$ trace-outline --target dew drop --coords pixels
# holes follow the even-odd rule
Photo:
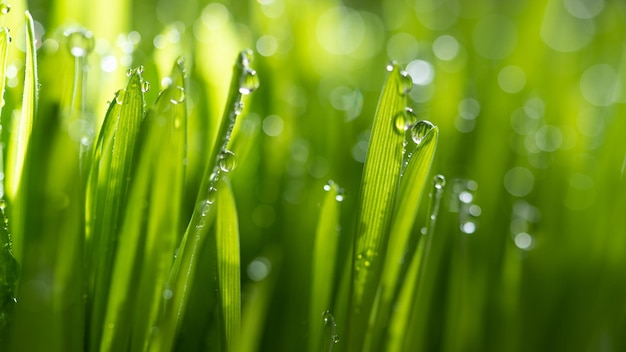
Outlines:
[[[133,69],[129,68],[126,72],[126,76],[129,77],[133,74]]]
[[[446,180],[444,176],[440,174],[439,174],[435,176],[434,175],[433,181],[434,187],[438,190],[439,190],[443,189],[446,183]]]
[[[461,223],[460,228],[461,231],[466,234],[473,234],[476,230],[476,225],[475,223],[471,221],[466,221],[468,222]]]
[[[334,185],[334,181],[330,180],[329,179],[328,183],[323,186],[324,191],[328,191],[327,192],[331,190],[333,185]]]
[[[143,81],[142,84],[141,88],[142,92],[146,93],[147,92],[149,91],[150,87],[150,83],[147,81]]]
[[[334,322],[334,318],[330,312],[329,310],[325,310],[322,315],[324,325],[329,324]]]
[[[162,294],[163,298],[163,299],[168,300],[172,298],[173,296],[173,291],[170,289],[165,289]]]
[[[398,64],[394,61],[389,62],[386,66],[386,70],[389,72],[392,72],[397,65]]]
[[[212,204],[215,202],[217,194],[217,189],[214,187],[210,187],[207,196],[207,200],[206,200],[208,204]]]
[[[236,165],[236,157],[234,153],[229,150],[225,150],[220,154],[219,158],[218,165],[221,170],[225,172],[229,172],[235,169]]]
[[[397,114],[394,119],[394,123],[395,129],[398,133],[403,134],[417,122],[417,117],[411,108],[407,107],[402,111]]]
[[[337,344],[340,340],[338,335],[333,335],[332,338],[333,343]]]
[[[247,95],[251,93],[259,87],[259,80],[255,70],[250,69],[246,68],[240,84],[239,91],[242,94]]]
[[[435,126],[429,121],[425,120],[421,120],[411,127],[411,138],[418,146],[426,136]]]
[[[144,66],[140,65],[141,66],[138,66],[135,70],[136,73],[141,75],[144,71]]]
[[[124,102],[124,98],[126,93],[125,90],[121,89],[123,90],[119,90],[117,96],[116,94],[115,100],[117,104],[122,105]]]
[[[0,208],[1,210],[5,210],[6,209],[6,205],[7,205],[5,200],[4,199],[0,199]]]
[[[210,209],[210,205],[213,204],[207,200],[202,200],[198,203],[197,207],[197,211],[204,216],[207,214]]]
[[[6,15],[10,12],[11,6],[9,4],[3,3],[1,4],[0,5],[0,14],[5,15]]]
[[[182,86],[177,86],[172,93],[172,98],[171,96],[170,102],[174,104],[180,104],[184,102],[185,98],[185,90]]]
[[[338,202],[342,202],[344,199],[344,195],[340,193],[339,193],[335,196],[335,200]]]
[[[413,87],[413,81],[409,74],[405,71],[401,71],[403,72],[400,72],[400,80],[398,88],[398,93],[401,95],[405,95],[409,93]]]
[[[238,115],[242,113],[243,109],[244,106],[242,102],[236,102],[234,107],[234,111],[235,115]]]
[[[243,68],[249,67],[250,64],[253,60],[254,56],[252,51],[248,49],[249,50],[243,50],[240,54],[239,59],[239,63]]]
[[[77,58],[86,56],[94,49],[95,41],[93,37],[93,32],[86,30],[80,29],[78,30],[74,30],[66,33],[67,43],[69,51],[71,55]],[[4,13],[1,7],[0,10]]]

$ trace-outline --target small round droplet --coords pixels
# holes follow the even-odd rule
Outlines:
[[[126,76],[129,77],[133,74],[134,70],[133,72],[133,69],[129,68],[126,72]]]
[[[116,103],[120,105],[122,105],[124,102],[124,98],[126,93],[124,89],[118,91],[116,96],[115,99]]]
[[[185,98],[185,90],[184,88],[180,86],[176,86],[174,89],[172,93],[172,98],[171,96],[170,102],[174,104],[180,104],[184,102]]]
[[[141,75],[144,71],[144,66],[140,65],[141,66],[138,66],[135,70],[136,73]]]
[[[150,88],[150,84],[149,82],[144,80],[143,82],[142,80],[142,84],[141,88],[142,92],[146,93],[147,92],[148,92]]]
[[[68,49],[69,49],[71,55],[77,58],[86,56],[94,49],[95,41],[92,32],[87,30],[81,29],[76,30],[72,31],[66,33]]]
[[[333,185],[334,185],[334,181],[330,180],[329,179],[328,183],[323,186],[323,189],[328,192],[329,191],[331,190]]]
[[[335,196],[335,200],[338,202],[342,202],[344,199],[344,197],[343,193],[339,193]]]
[[[434,187],[438,190],[443,189],[446,183],[446,180],[444,176],[440,174],[434,176],[433,181]]]
[[[247,95],[251,93],[259,87],[259,80],[255,70],[247,68],[244,72],[241,83],[240,82],[239,92],[242,94]]]
[[[413,141],[414,141],[418,146],[426,136],[435,126],[430,122],[426,120],[422,120],[418,122],[411,128],[411,136]]]
[[[417,122],[417,117],[411,108],[407,107],[402,111],[395,115],[394,121],[395,131],[401,134],[403,134]]]
[[[6,205],[7,205],[5,200],[4,199],[0,199],[0,208],[1,210],[5,210],[6,209]]]
[[[340,340],[338,335],[333,335],[332,338],[333,343],[337,344]]]
[[[413,87],[413,83],[412,79],[409,74],[405,71],[401,71],[403,72],[400,72],[400,80],[399,84],[398,91],[400,95],[405,95],[409,93],[412,89]]]
[[[173,291],[170,289],[165,289],[162,294],[163,298],[163,299],[168,300],[172,298],[173,296]]]
[[[236,157],[234,153],[229,150],[225,150],[220,154],[219,158],[218,165],[221,170],[225,172],[229,172],[235,169],[236,165]]]
[[[235,115],[240,115],[242,113],[243,109],[244,106],[242,102],[236,102],[234,107],[234,111]]]
[[[390,62],[386,65],[386,69],[388,72],[392,72],[397,65],[397,63],[396,61],[392,61]]]
[[[243,67],[249,67],[250,63],[253,61],[254,57],[253,53],[251,50],[247,49],[242,51],[239,56],[239,64]]]
[[[9,4],[3,3],[1,4],[0,5],[0,14],[5,15],[6,15],[10,12],[11,6]]]
[[[332,315],[329,310],[325,310],[322,315],[323,321],[325,325],[330,323],[333,322],[334,319]]]
[[[214,187],[210,187],[208,192],[207,194],[207,198],[206,202],[209,204],[213,204],[215,202],[217,195],[217,189]]]

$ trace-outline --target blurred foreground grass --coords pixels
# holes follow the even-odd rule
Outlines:
[[[2,109],[2,212],[7,212],[8,230],[0,230],[0,351],[139,350],[291,350],[496,351],[620,351],[625,349],[626,187],[626,113],[626,3],[606,0],[560,0],[505,2],[487,0],[353,1],[95,1],[60,0],[10,3],[0,6],[0,21],[12,32],[0,31],[0,51],[5,87]],[[439,128],[429,129],[412,154],[409,129],[420,120],[428,120]],[[33,14],[32,31],[25,30],[24,10]],[[249,77],[259,76],[260,88],[248,97],[257,85]],[[254,49],[254,62],[244,51]]]

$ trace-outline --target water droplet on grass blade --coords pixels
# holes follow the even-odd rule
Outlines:
[[[400,80],[399,84],[398,91],[400,95],[405,95],[409,93],[413,87],[413,81],[409,74],[405,71],[401,71],[403,72],[400,72]]]
[[[86,56],[94,49],[95,41],[93,37],[93,33],[90,31],[82,29],[79,29],[67,32],[66,31],[67,44],[71,55],[77,58]],[[0,7],[0,11],[2,10]]]
[[[397,63],[396,61],[392,61],[390,62],[386,65],[386,69],[388,72],[392,72],[393,71],[396,66],[397,68]]]
[[[395,129],[398,133],[403,134],[417,122],[417,117],[411,108],[407,107],[402,111],[397,114],[394,119],[394,123]]]
[[[435,188],[436,189],[438,190],[443,189],[446,183],[446,180],[444,176],[440,174],[437,175],[433,177],[433,184]]]
[[[124,98],[126,93],[124,89],[118,91],[116,96],[115,99],[116,103],[120,105],[122,105],[124,102]]]
[[[6,15],[10,12],[11,6],[9,4],[3,3],[1,4],[0,5],[0,14],[5,15]]]
[[[232,151],[228,150],[224,150],[220,155],[218,165],[221,170],[225,172],[229,172],[235,169],[236,165],[236,157],[234,153]]]
[[[418,146],[426,136],[435,126],[429,121],[425,120],[421,120],[411,127],[411,138]]]
[[[143,81],[142,84],[141,90],[145,93],[149,91],[150,87],[150,83],[147,81]]]
[[[259,79],[257,75],[255,70],[250,69],[246,68],[244,75],[240,83],[239,92],[242,94],[247,95],[251,93],[259,87]]]
[[[212,204],[215,202],[217,194],[217,189],[214,187],[210,187],[208,192],[207,195],[207,200],[206,200],[208,204]]]
[[[171,96],[170,102],[174,104],[179,104],[184,102],[185,98],[185,90],[182,86],[177,86],[172,93],[172,98]]]

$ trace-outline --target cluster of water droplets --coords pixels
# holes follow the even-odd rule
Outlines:
[[[452,199],[450,205],[450,212],[457,212],[459,217],[459,227],[460,231],[466,234],[472,234],[476,232],[478,225],[478,218],[480,217],[482,210],[475,202],[475,192],[477,191],[478,185],[474,180],[456,179],[453,186]]]
[[[338,202],[342,202],[344,199],[344,189],[340,187],[333,180],[329,180],[323,187],[324,191],[329,192],[335,187],[336,191],[335,200]]]
[[[324,326],[324,335],[323,333],[324,341],[324,345],[323,350],[325,351],[332,352],[333,345],[339,343],[339,337],[336,333],[336,324],[333,316],[328,309],[322,313],[322,318]]]

